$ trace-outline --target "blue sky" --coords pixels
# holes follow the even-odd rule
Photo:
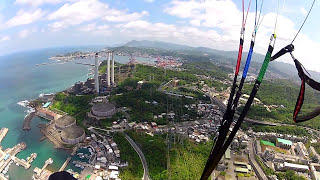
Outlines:
[[[61,46],[106,45],[120,44],[132,40],[158,40],[194,46],[203,46],[223,50],[237,50],[241,25],[242,9],[242,2],[237,0],[120,0],[0,0],[0,54],[4,54],[32,49]],[[314,9],[295,43],[296,48],[295,55],[309,69],[320,71],[320,62],[317,58],[317,52],[320,48],[320,26],[317,19],[320,15],[320,4],[316,2]],[[276,50],[288,44],[295,34],[303,20],[313,0],[291,0],[286,1],[282,12],[279,17],[278,32],[278,37],[276,45]],[[270,35],[272,33],[279,0],[265,0],[263,8],[263,21],[257,35],[255,51],[262,54],[266,52]],[[251,7],[246,28],[246,37],[245,50],[247,51],[254,24],[255,0],[251,0]],[[288,55],[280,60],[285,62],[292,63]],[[246,8],[249,1],[245,0]],[[280,1],[281,7],[284,1]]]

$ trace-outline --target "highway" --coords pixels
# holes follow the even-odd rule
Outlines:
[[[150,180],[149,175],[149,173],[147,163],[145,157],[143,153],[139,147],[137,145],[129,136],[125,134],[125,138],[128,140],[131,145],[135,150],[138,154],[141,160],[144,170],[144,174],[142,178],[144,180]]]

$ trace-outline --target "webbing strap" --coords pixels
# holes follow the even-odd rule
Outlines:
[[[308,113],[301,115],[299,115],[301,109],[304,101],[305,89],[305,84],[306,82],[309,86],[318,91],[320,91],[320,83],[315,81],[307,75],[305,73],[300,62],[292,56],[294,59],[295,65],[298,71],[299,76],[301,80],[301,83],[299,95],[294,109],[293,116],[293,121],[297,123],[306,121],[311,119],[319,115],[320,113],[320,107],[318,107],[312,111]]]

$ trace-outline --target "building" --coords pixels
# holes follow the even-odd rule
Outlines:
[[[54,120],[58,119],[59,116],[55,113],[51,111],[46,109],[38,108],[37,111],[37,116],[41,117],[45,119],[53,121]]]
[[[114,87],[115,82],[114,73],[114,68],[115,64],[114,59],[114,52],[112,52],[112,56],[111,67],[111,83]]]
[[[74,84],[73,88],[73,92],[76,94],[80,94],[82,92],[84,85],[84,83],[82,82],[78,82]]]
[[[302,142],[297,142],[297,146],[296,144],[295,148],[297,155],[302,156],[300,157],[308,158],[309,155],[307,150],[305,146]]]
[[[292,145],[292,141],[284,139],[278,138],[276,140],[276,146],[284,149],[290,149]]]
[[[106,69],[107,75],[107,85],[109,88],[111,84],[110,81],[110,62],[111,52],[108,52],[107,65],[107,71]]]
[[[320,155],[315,151],[314,147],[310,146],[309,151],[309,153],[311,157],[315,162],[319,162],[320,160]]]
[[[85,133],[83,129],[77,126],[70,126],[72,127],[68,127],[62,130],[61,135],[61,139],[64,143],[69,144],[75,144],[80,142],[84,140],[85,138]]]
[[[76,121],[75,118],[71,117],[73,116],[66,115],[61,117],[55,121],[55,126],[58,130],[62,130],[69,127],[76,125]]]
[[[230,148],[228,148],[225,153],[225,159],[226,159],[230,160],[231,158],[231,152]]]
[[[95,83],[95,90],[98,95],[99,93],[99,74],[98,76],[99,71],[98,73],[99,68],[98,57],[98,53],[96,53],[95,56],[95,77],[94,75]]]
[[[306,165],[295,164],[286,162],[282,163],[276,164],[276,169],[282,171],[292,170],[298,172],[307,172],[309,171],[309,167]]]
[[[47,101],[52,101],[55,95],[52,93],[48,93],[50,94],[40,94],[38,100],[46,102]]]
[[[116,113],[116,109],[114,105],[110,103],[97,103],[93,105],[92,110],[92,114],[99,117],[109,117]]]
[[[42,107],[44,108],[48,108],[51,104],[51,102],[49,101],[45,103]]]
[[[249,173],[249,170],[245,168],[241,168],[237,167],[236,169],[235,167],[235,172],[240,173]]]

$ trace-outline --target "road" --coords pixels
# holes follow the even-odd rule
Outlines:
[[[255,158],[256,154],[256,149],[254,144],[255,140],[252,140],[251,142],[250,140],[248,146],[250,151],[249,154],[249,158],[248,158],[250,163],[254,170],[259,180],[268,180],[268,179],[263,171],[259,165]]]
[[[274,123],[265,121],[260,121],[247,118],[246,118],[243,120],[254,124],[260,124],[264,125],[275,126],[279,125],[278,123]],[[211,99],[211,100],[213,103],[218,105],[220,110],[223,112],[227,111],[226,110],[226,105],[219,99],[214,97],[214,98]],[[235,117],[239,117],[239,115],[237,114],[235,114]],[[210,95],[209,97],[211,98]]]
[[[131,145],[135,150],[138,154],[141,160],[144,170],[144,174],[142,178],[144,180],[150,180],[149,176],[148,165],[147,167],[147,162],[143,153],[139,147],[137,145],[129,136],[125,134],[125,138],[128,140]]]

